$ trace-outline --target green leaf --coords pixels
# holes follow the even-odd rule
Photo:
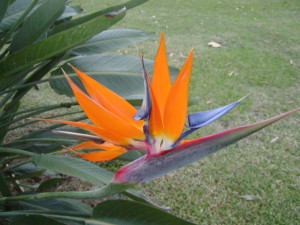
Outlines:
[[[27,216],[18,216],[13,218],[10,224],[11,225],[21,225],[19,224],[26,225],[44,225],[48,224],[55,225],[65,225],[65,223],[60,222],[55,219],[39,215],[31,215]]]
[[[153,34],[147,33],[139,30],[121,29],[114,30],[108,30],[104,31],[99,34],[95,35],[94,37],[73,49],[71,52],[76,55],[82,55],[99,54],[104,52],[111,51],[139,42],[146,40],[153,36]]]
[[[96,165],[91,163],[87,161],[84,161],[80,159],[74,158],[58,155],[46,155],[42,154],[33,156],[32,160],[36,165],[47,169],[53,171],[71,176],[77,177],[83,180],[89,181],[91,183],[95,185],[102,186],[110,182],[113,175],[112,173],[101,168]]]
[[[51,214],[46,212],[38,211],[21,211],[23,210],[16,211],[4,212],[0,212],[0,216],[3,217],[21,215],[34,216],[32,215],[51,217],[63,222],[68,220],[72,225],[74,221],[75,222],[90,225],[110,224],[113,225],[162,225],[192,225],[194,224],[182,219],[153,207],[140,203],[131,201],[123,200],[110,200],[101,203],[96,206],[94,210],[91,218],[86,218],[78,216],[70,215],[65,215],[61,213],[57,214]]]
[[[113,16],[104,15],[96,18],[71,29],[69,29],[26,47],[0,61],[0,82],[4,82],[8,77],[20,71],[30,67],[35,64],[61,54],[83,42],[87,40],[96,34],[108,28],[120,20],[125,16],[125,12],[123,11],[119,13],[114,13]]]
[[[9,5],[10,0],[2,0],[0,7],[0,23],[3,18],[6,12]]]
[[[32,2],[32,0],[16,0],[14,3],[9,6],[3,19],[0,24],[0,34],[9,30],[18,20],[23,14],[28,7]]]
[[[59,16],[63,13],[67,0],[47,0],[41,5],[31,14],[27,17],[22,26],[14,36],[12,40],[11,47],[11,51],[12,53],[17,51],[35,42],[49,27],[49,26],[53,24]]]
[[[72,65],[107,87],[127,100],[142,100],[144,95],[143,79],[141,73],[141,63],[140,58],[131,56],[98,54],[100,55],[93,55],[78,57],[70,61]],[[72,90],[70,88],[68,83],[62,73],[61,69],[54,70],[51,75],[50,85],[54,89],[56,93],[69,96],[73,96]],[[66,64],[62,66],[66,72],[75,82],[79,87],[83,88],[83,87],[79,79],[73,70]],[[152,60],[145,59],[145,65],[148,73],[152,73],[153,64]],[[170,72],[173,79],[177,74],[178,70],[170,68]]]
[[[189,225],[193,224],[166,212],[145,204],[137,202],[125,200],[110,200],[101,203],[96,206],[93,211],[92,218],[87,224],[91,225],[95,225],[102,221],[108,224],[121,225],[155,225]]]
[[[125,7],[127,10],[137,6],[147,1],[148,0],[130,0],[130,1],[104,9],[105,10],[100,10],[82,17],[69,21],[68,21],[57,26],[51,31],[50,35],[52,35],[63,31],[79,25],[86,22],[91,20],[94,19],[94,18],[119,9]]]
[[[3,157],[1,156],[11,155],[15,155],[15,154],[27,156],[32,156],[35,154],[33,153],[19,149],[9,148],[4,147],[0,147],[0,156]]]
[[[72,6],[66,5],[65,9],[61,16],[60,16],[56,22],[56,23],[71,17],[80,13],[84,11],[83,10],[80,6]]]

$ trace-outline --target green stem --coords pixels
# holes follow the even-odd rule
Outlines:
[[[72,106],[77,104],[63,104],[63,103],[58,105],[45,107],[42,109],[29,113],[19,117],[13,120],[8,119],[8,120],[6,123],[4,119],[2,123],[0,126],[0,128],[15,123],[24,119],[26,119],[36,115],[41,114],[41,113],[50,111],[55,110],[59,108],[64,108],[62,107],[68,108]],[[18,112],[14,113],[10,113],[13,114],[18,114]]]
[[[51,126],[50,126],[43,129],[44,130],[39,130],[32,133],[26,136],[21,138],[22,139],[33,137],[36,135],[44,133],[48,131],[53,130],[60,127],[66,126],[66,124],[56,124]],[[74,122],[80,121],[88,118],[84,115],[82,116],[81,116],[71,120],[69,121],[76,121]]]
[[[4,118],[6,117],[18,115],[26,113],[35,111],[44,109],[45,111],[50,110],[52,110],[60,108],[71,108],[73,106],[78,105],[78,102],[74,101],[75,102],[68,102],[56,104],[51,105],[47,106],[41,106],[27,109],[19,111],[14,113],[11,113],[7,115],[6,114]]]
[[[33,156],[36,154],[31,152],[18,149],[11,148],[1,147],[0,148],[0,153],[4,153],[17,154],[27,156]]]
[[[41,122],[38,120],[31,120],[33,121],[28,122],[15,126],[10,127],[8,130],[14,130],[14,129],[29,125],[34,123]],[[46,117],[46,119],[50,119],[63,116],[76,114],[78,113],[82,113],[82,111],[78,111],[76,112],[72,112],[60,114],[55,115],[48,117]]]
[[[63,139],[59,138],[61,139],[47,138],[31,138],[27,139],[20,139],[6,144],[0,145],[3,147],[8,147],[12,145],[14,146],[16,144],[30,142],[42,142],[40,143],[47,142],[45,143],[49,142],[53,142],[51,143],[58,142],[69,142],[73,144],[78,142],[76,142],[76,141],[68,139]]]
[[[27,87],[29,87],[39,84],[47,82],[51,79],[48,78],[46,79],[45,79],[33,82],[20,85],[14,88],[11,88],[11,89],[0,92],[0,96],[7,93],[19,90],[20,89]]]
[[[0,202],[18,201],[21,200],[37,200],[41,199],[58,198],[67,198],[85,200],[98,200],[115,194],[120,193],[131,188],[136,185],[135,183],[125,184],[121,184],[111,183],[101,188],[89,191],[81,191],[59,192],[48,192],[35,194],[21,195],[9,197],[4,197],[0,198]]]

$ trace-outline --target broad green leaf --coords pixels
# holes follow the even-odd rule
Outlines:
[[[82,160],[77,158],[72,158],[64,156],[58,155],[46,155],[42,154],[40,155],[35,155],[33,158],[33,162],[37,165],[52,171],[65,174],[71,176],[77,177],[83,180],[85,180],[95,185],[103,186],[109,183],[113,177],[113,173],[87,161]],[[129,190],[123,193],[123,194],[133,199],[159,207],[152,202],[145,196],[141,193],[137,191],[133,190]],[[163,206],[159,208],[164,208]]]
[[[13,25],[21,16],[29,5],[31,4],[32,0],[16,0],[14,3],[9,6],[7,10],[3,19],[0,24],[0,33],[8,31]]]
[[[166,212],[145,204],[133,201],[123,200],[111,200],[100,203],[93,209],[92,219],[86,223],[90,225],[95,225],[102,221],[108,224],[119,225],[155,225],[191,225],[193,224]],[[99,221],[98,223],[95,221]]]
[[[209,136],[196,139],[180,144],[174,148],[167,151],[161,155],[153,157],[142,157],[136,160],[120,169],[121,173],[117,173],[112,181],[119,182],[145,182],[161,176],[174,170],[190,164],[222,149],[236,142],[285,117],[300,110],[300,107],[296,109],[260,122],[249,125],[231,129],[215,134]]]
[[[9,5],[10,0],[2,0],[0,7],[0,23],[3,18],[6,12]]]
[[[66,5],[65,9],[61,16],[56,20],[60,22],[63,20],[69,18],[82,12],[83,12],[83,9],[79,6],[72,6]]]
[[[141,72],[141,63],[140,58],[131,56],[100,54],[98,55],[93,55],[78,57],[75,58],[69,62],[72,65],[107,87],[127,100],[143,100],[144,91],[143,80]],[[61,69],[54,70],[51,75],[50,85],[54,89],[56,93],[70,96],[74,96],[68,84],[62,73]],[[62,67],[66,72],[75,82],[79,87],[83,88],[83,87],[76,74],[69,66],[65,64]],[[145,59],[145,65],[148,73],[152,73],[153,64],[152,60]],[[170,69],[171,76],[174,78],[177,74],[177,69]]]
[[[0,216],[2,217],[26,215],[32,218],[34,215],[38,216],[42,216],[54,218],[64,223],[64,221],[69,221],[68,225],[69,224],[73,224],[74,221],[80,224],[93,225],[99,225],[101,224],[106,225],[110,224],[111,225],[160,225],[193,225],[193,223],[186,221],[175,216],[145,204],[131,201],[123,200],[110,200],[101,203],[97,205],[93,211],[93,214],[91,218],[84,217],[72,215],[64,215],[63,212],[55,214],[41,211],[32,211],[24,210],[4,212],[0,212]]]
[[[4,82],[6,78],[20,71],[30,67],[35,64],[61,54],[83,42],[87,40],[96,34],[108,28],[120,20],[125,16],[125,12],[121,11],[120,13],[114,13],[113,16],[106,15],[100,16],[96,18],[85,23],[83,23],[78,26],[59,33],[41,41],[35,43],[20,50],[0,61],[0,82]]]
[[[55,219],[44,216],[38,215],[30,215],[28,216],[18,216],[13,218],[10,224],[11,225],[21,225],[19,224],[26,225],[44,225],[48,224],[55,225],[65,225],[65,223],[60,222]]]
[[[122,194],[132,199],[133,200],[137,201],[142,203],[149,204],[157,208],[164,210],[168,210],[172,209],[170,207],[160,206],[153,202],[145,196],[142,192],[135,189],[131,189],[123,192]]]
[[[77,177],[83,180],[89,181],[91,183],[95,185],[102,186],[110,182],[113,175],[112,173],[101,168],[96,165],[91,163],[87,161],[84,161],[80,159],[74,158],[58,155],[46,155],[42,154],[33,156],[33,161],[36,165],[47,169],[56,172],[65,174],[71,176]]]
[[[21,27],[14,36],[11,43],[11,51],[12,53],[17,51],[35,42],[49,27],[49,26],[53,24],[59,16],[63,13],[67,0],[47,0],[41,5],[31,14],[28,16]]]
[[[49,170],[80,178],[80,179],[85,180],[95,185],[102,186],[108,184],[111,180],[113,176],[113,173],[87,161],[84,161],[80,159],[57,155],[46,155],[40,154],[42,155],[36,155],[33,157],[33,161],[37,166],[43,167]],[[155,205],[144,196],[140,193],[133,190],[127,190],[124,194],[129,197],[137,200],[143,202]]]
[[[111,51],[142,41],[146,40],[153,36],[153,34],[147,33],[139,30],[121,29],[114,30],[108,30],[104,31],[99,34],[95,35],[94,37],[73,49],[71,52],[76,55],[82,55],[99,54],[104,52]]]
[[[80,17],[76,19],[71,20],[57,26],[51,31],[50,35],[52,35],[63,31],[69,29],[73,27],[91,20],[94,19],[94,18],[119,9],[125,7],[127,10],[135,7],[147,1],[148,0],[130,0],[130,1],[104,9],[105,10],[100,10],[82,17]]]
[[[14,211],[0,212],[0,217],[28,217],[30,221],[24,221],[29,223],[24,223],[25,225],[28,224],[36,224],[34,223],[30,223],[31,220],[32,222],[33,217],[31,216],[43,217],[47,219],[41,220],[44,223],[38,223],[38,225],[52,225],[52,221],[53,221],[57,222],[53,225],[80,225],[85,225],[85,220],[87,220],[87,218],[74,215],[65,215],[60,213],[54,214],[50,212],[38,210],[16,210],[18,211]],[[14,225],[23,225],[22,220],[20,222],[18,219]]]

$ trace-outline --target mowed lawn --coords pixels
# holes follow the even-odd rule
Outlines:
[[[190,112],[207,110],[228,104],[250,94],[245,101],[223,118],[189,136],[193,138],[204,136],[227,129],[260,121],[300,106],[300,0],[241,0],[237,1],[209,0],[151,0],[146,3],[129,11],[124,20],[112,28],[138,29],[156,34],[153,39],[120,51],[124,54],[136,55],[139,50],[147,58],[153,59],[158,45],[160,31],[164,32],[166,41],[169,64],[178,68],[182,65],[190,49],[194,48],[194,59],[193,72],[190,87],[190,96],[196,100],[194,105],[188,108]],[[300,224],[300,173],[299,132],[300,114],[297,113],[203,160],[142,185],[141,189],[157,204],[172,207],[171,213],[198,224]],[[89,11],[106,7],[123,1],[81,0],[83,7]],[[222,44],[220,48],[214,48],[207,45],[212,41]]]

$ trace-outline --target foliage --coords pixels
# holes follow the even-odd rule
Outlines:
[[[0,189],[2,196],[25,195],[22,179],[31,178],[41,175],[53,177],[37,186],[25,186],[26,190],[40,192],[57,184],[63,179],[57,175],[62,173],[87,179],[97,186],[107,185],[111,177],[111,173],[93,164],[68,158],[62,158],[64,166],[57,168],[51,173],[51,155],[39,155],[43,153],[51,153],[59,150],[62,144],[66,146],[77,142],[72,138],[62,138],[50,131],[61,126],[50,126],[19,137],[11,142],[5,139],[9,132],[18,128],[31,125],[37,121],[20,122],[27,118],[32,117],[51,110],[73,107],[77,102],[65,102],[31,108],[20,108],[21,101],[32,88],[38,89],[38,84],[50,82],[52,87],[57,91],[63,82],[58,76],[60,72],[59,67],[71,63],[82,69],[87,65],[93,65],[93,71],[101,77],[105,77],[107,87],[115,86],[115,76],[128,84],[135,80],[135,85],[143,81],[138,77],[140,68],[135,57],[125,57],[121,55],[103,54],[150,38],[152,34],[130,29],[107,30],[125,16],[127,10],[143,3],[147,0],[133,0],[79,17],[77,15],[82,12],[81,7],[71,5],[65,0],[3,0],[0,7],[0,134],[0,150],[1,160]],[[53,199],[49,200],[30,200],[5,203],[0,203],[1,216],[7,217],[16,216],[10,224],[27,224],[33,220],[35,224],[70,224],[80,224],[84,222],[88,224],[94,224],[106,220],[104,210],[99,213],[98,207],[110,209],[111,205],[105,206],[104,202],[93,210],[86,205],[75,200]],[[146,206],[149,202],[142,194],[134,190],[128,190],[123,194],[141,202],[123,202],[123,204],[135,205],[145,212],[159,213],[168,220],[182,224],[182,220],[151,206]],[[123,88],[119,93],[134,102],[140,102],[143,94],[138,90],[129,92]],[[106,63],[105,59],[113,60],[114,66],[102,68]],[[124,224],[132,219],[125,216],[119,218]],[[73,120],[78,121],[85,119],[85,116],[80,115]],[[55,71],[51,77],[47,77],[50,71]],[[147,220],[145,215],[137,221]],[[86,173],[82,166],[89,172],[94,170],[94,173]],[[76,168],[80,168],[81,173],[76,173]],[[58,114],[51,117],[63,116],[65,114]],[[126,67],[124,60],[130,65],[130,67]],[[95,173],[101,171],[102,177]],[[148,61],[150,68],[153,62]],[[41,161],[44,156],[47,161]],[[77,164],[74,168],[74,160]],[[31,215],[25,217],[20,215]],[[32,160],[29,156],[34,156]],[[56,165],[58,161],[55,157]],[[114,73],[110,76],[106,75]]]

